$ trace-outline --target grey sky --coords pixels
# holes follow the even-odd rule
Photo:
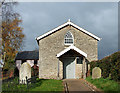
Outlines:
[[[19,12],[22,17],[23,21],[22,26],[24,29],[23,31],[26,36],[24,43],[25,47],[24,46],[23,50],[33,50],[38,47],[35,37],[36,37],[43,34],[48,31],[51,30],[67,21],[69,19],[71,19],[71,21],[82,28],[83,28],[103,39],[99,42],[98,43],[98,51],[99,59],[103,58],[103,57],[115,52],[118,50],[118,21],[117,23],[118,17],[118,10],[117,3],[93,3],[95,2],[87,3],[80,2],[74,3],[43,3],[39,2],[37,3],[33,2],[29,3],[22,2],[16,7],[16,11]]]

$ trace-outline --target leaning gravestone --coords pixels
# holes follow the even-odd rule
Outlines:
[[[26,84],[27,83],[26,80],[26,75],[27,77],[27,78],[31,78],[31,65],[30,67],[29,63],[26,62],[22,64],[19,71],[19,81],[20,79],[19,83],[22,84]]]
[[[94,69],[93,67],[92,74],[92,79],[102,78],[101,77],[101,69],[99,67],[95,67]]]

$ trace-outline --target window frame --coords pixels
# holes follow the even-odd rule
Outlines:
[[[74,43],[74,39],[73,35],[69,30],[64,36],[64,41],[64,45],[73,45]],[[72,39],[73,43],[67,43],[65,42],[66,40],[66,35],[69,31],[70,34],[71,36],[72,34],[72,38],[67,38],[68,39]]]

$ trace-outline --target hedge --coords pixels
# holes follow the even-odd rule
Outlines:
[[[120,51],[115,53],[114,53],[111,55],[104,58],[100,60],[90,62],[90,72],[92,76],[92,69],[95,67],[100,67],[102,71],[102,77],[105,78],[109,77],[111,79],[117,81],[119,80],[120,82]]]

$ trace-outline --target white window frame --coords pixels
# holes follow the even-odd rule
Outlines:
[[[74,39],[73,34],[69,31],[65,34],[64,39],[64,45],[73,45],[74,43]],[[65,43],[65,39],[66,39],[65,37],[68,32],[72,35],[72,37],[73,43]],[[67,38],[67,39],[71,39],[72,38]]]

